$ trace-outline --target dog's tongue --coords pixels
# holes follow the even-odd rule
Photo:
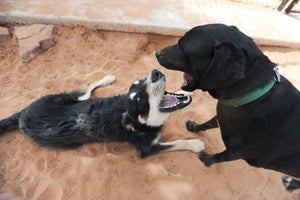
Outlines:
[[[168,106],[176,104],[178,101],[177,97],[172,95],[164,95],[161,103],[161,106]]]
[[[188,95],[182,94],[176,94],[165,91],[165,93],[160,103],[159,110],[162,112],[172,112],[183,108],[187,106],[192,102],[192,98]]]

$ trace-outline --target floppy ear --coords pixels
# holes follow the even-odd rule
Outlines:
[[[212,59],[206,71],[203,75],[201,79],[201,89],[206,90],[204,91],[220,88],[225,88],[244,78],[245,66],[247,61],[245,52],[243,50],[239,49],[232,44],[233,43],[225,42],[224,43],[220,43],[214,46],[212,52]]]

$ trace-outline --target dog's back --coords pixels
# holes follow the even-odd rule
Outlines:
[[[278,85],[278,90],[276,87],[271,101],[273,106],[268,109],[270,109],[269,113],[272,113],[271,109],[275,110],[274,114],[270,117],[273,122],[274,126],[269,129],[273,131],[270,131],[269,133],[274,142],[274,153],[277,157],[276,161],[270,164],[270,169],[282,172],[300,178],[300,148],[299,144],[300,138],[300,92],[286,79],[282,75],[281,81]]]
[[[111,131],[106,131],[106,125],[114,122],[114,120],[118,121],[115,126],[120,125],[122,109],[124,106],[124,97],[120,96],[108,98],[94,99],[95,100],[90,99],[83,101],[74,100],[70,94],[58,94],[56,95],[48,95],[38,100],[22,111],[19,120],[19,129],[24,133],[32,138],[37,143],[41,146],[60,148],[74,148],[80,146],[85,143],[92,142],[101,141],[102,139],[106,141],[111,137],[115,139],[114,133]],[[122,139],[122,137],[116,137],[117,138]],[[118,113],[114,115],[115,112],[119,112]]]

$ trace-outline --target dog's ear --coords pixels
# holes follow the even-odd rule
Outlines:
[[[232,25],[229,27],[231,27],[239,31],[239,30],[236,26]]]
[[[206,90],[204,91],[221,88],[225,88],[244,78],[245,74],[245,66],[247,62],[246,58],[246,54],[243,50],[236,47],[231,43],[227,42],[222,42],[224,43],[219,43],[214,46],[212,52],[212,58],[206,71],[203,75],[201,79],[201,89]]]

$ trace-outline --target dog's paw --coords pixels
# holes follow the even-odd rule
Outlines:
[[[186,126],[187,130],[192,132],[197,133],[198,132],[197,127],[198,124],[195,122],[191,121],[187,121],[186,124]]]
[[[282,182],[286,189],[290,191],[296,189],[298,189],[300,185],[299,184],[298,182],[293,179],[289,177],[286,177],[282,179]]]
[[[203,162],[205,166],[209,167],[210,166],[214,163],[213,157],[205,152],[204,152],[199,155],[199,159]]]
[[[205,143],[198,139],[191,139],[193,140],[188,140],[190,148],[190,150],[197,153],[205,149]]]
[[[289,189],[290,186],[292,181],[292,178],[288,177],[286,177],[282,179],[283,185],[284,185],[286,189]]]

